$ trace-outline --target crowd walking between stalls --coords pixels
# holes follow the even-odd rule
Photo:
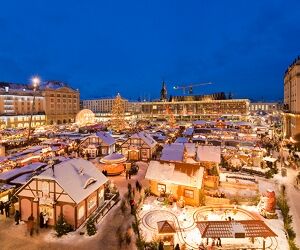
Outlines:
[[[27,233],[32,237],[35,231],[37,235],[39,232],[38,228],[48,228],[48,224],[49,216],[47,213],[41,212],[37,221],[36,219],[36,222],[32,214],[28,217],[28,219],[26,223],[27,229]],[[11,218],[11,214],[12,215],[14,216],[12,217],[15,221],[15,225],[19,225],[20,221],[21,215],[19,210],[15,210],[14,214],[12,214],[12,211],[13,211],[12,206],[13,207],[9,201],[6,202],[0,201],[0,214],[1,216],[5,216],[6,219]]]

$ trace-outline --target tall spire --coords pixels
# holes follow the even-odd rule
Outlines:
[[[160,94],[160,100],[162,101],[166,101],[167,99],[167,90],[165,82],[163,80],[162,84],[162,88]]]

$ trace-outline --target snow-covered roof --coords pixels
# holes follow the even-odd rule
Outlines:
[[[178,137],[175,141],[175,143],[188,143],[188,138],[184,137]]]
[[[15,177],[19,176],[25,173],[31,173],[47,165],[46,163],[36,162],[31,164],[30,164],[26,166],[20,168],[16,168],[2,173],[0,175],[0,182],[3,181],[3,182],[8,181],[14,178]]]
[[[166,163],[162,163],[158,161],[150,161],[146,174],[145,179],[152,180],[164,182],[191,187],[200,188],[202,187],[202,181],[204,172],[204,168],[199,166],[187,164],[181,165],[182,164]]]
[[[194,128],[193,127],[190,127],[186,128],[186,129],[183,133],[183,135],[190,136],[192,136],[194,132]]]
[[[184,144],[180,143],[173,143],[171,144],[165,144],[162,151],[162,156],[161,154],[160,160],[167,161],[183,161],[184,151]]]
[[[248,126],[252,127],[253,125],[253,124],[249,122],[245,122],[242,121],[238,122],[237,122],[233,125],[240,126]]]
[[[110,154],[106,156],[105,156],[101,159],[100,160],[101,163],[119,163],[124,162],[126,161],[126,157],[122,154],[118,153],[113,153],[111,154]]]
[[[194,143],[185,143],[184,145],[186,150],[187,156],[190,157],[194,157],[196,153],[196,147]]]
[[[33,177],[33,179],[44,179],[55,180],[73,200],[77,203],[81,202],[83,200],[105,183],[109,180],[90,162],[81,158],[73,158],[60,163],[54,166],[54,175],[51,167],[46,170],[39,175]]]
[[[200,125],[201,126],[206,124],[207,122],[208,121],[201,120],[197,120],[193,122],[193,125]]]
[[[32,176],[32,173],[28,173],[24,174],[16,178],[9,182],[12,184],[16,184],[21,185],[27,184],[25,183],[30,180]]]
[[[108,132],[100,131],[96,133],[96,137],[97,136],[106,144],[110,146],[111,145],[115,144],[115,140]]]
[[[274,163],[276,160],[277,162],[277,158],[275,158],[267,156],[268,157],[264,157],[263,160]]]
[[[150,147],[153,148],[157,143],[148,133],[144,132],[141,132],[133,134],[130,138],[134,138],[141,139]]]
[[[197,149],[197,160],[200,161],[211,162],[220,163],[221,161],[221,147],[219,146],[215,146],[205,145],[203,146],[199,145]]]

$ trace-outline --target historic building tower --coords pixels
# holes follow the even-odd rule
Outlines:
[[[163,80],[162,87],[160,94],[160,100],[163,101],[167,101],[167,90],[165,82]]]
[[[300,55],[294,61],[288,68],[285,73],[284,78],[284,112],[285,110],[284,117],[284,137],[293,140],[291,141],[300,140],[295,138],[300,136]]]

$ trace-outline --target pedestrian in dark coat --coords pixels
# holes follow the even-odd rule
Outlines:
[[[177,243],[174,249],[175,250],[180,250],[179,244]]]
[[[19,223],[20,217],[20,213],[17,209],[14,216],[14,218],[17,226]]]
[[[33,234],[33,229],[34,223],[34,219],[33,215],[32,215],[28,217],[27,225],[27,229],[31,237]]]
[[[0,201],[0,211],[2,215],[4,214],[3,209],[4,209],[4,205],[3,201]]]
[[[9,217],[9,213],[10,205],[8,201],[7,204],[6,202],[4,209],[5,207],[5,214],[7,218]]]
[[[40,228],[43,228],[44,226],[44,219],[43,212],[40,212],[39,218],[39,222]]]

